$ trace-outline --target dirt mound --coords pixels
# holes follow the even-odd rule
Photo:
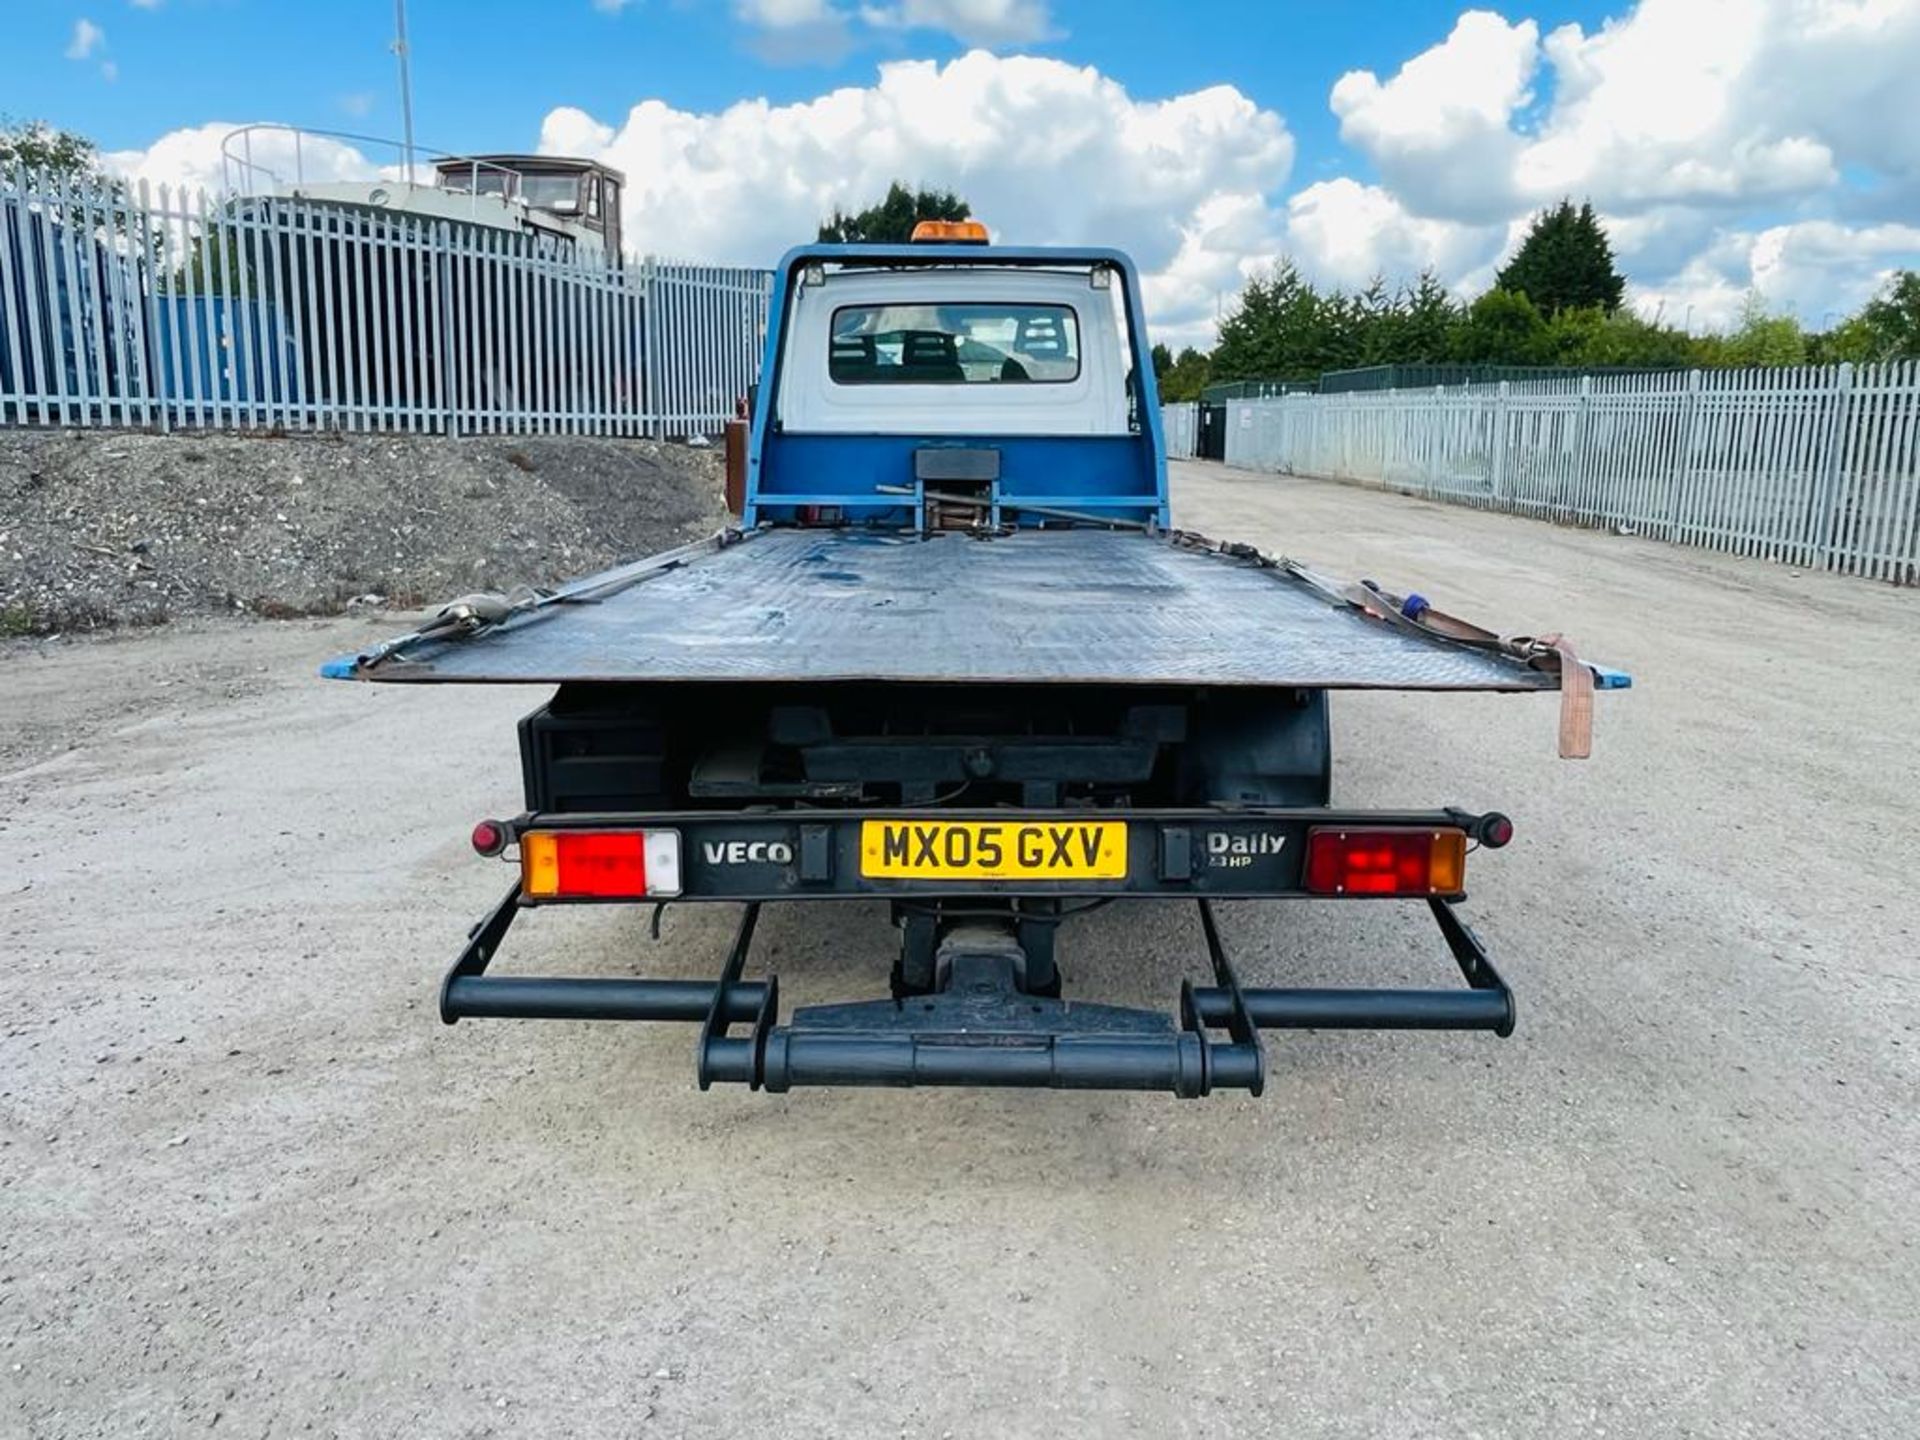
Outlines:
[[[410,606],[472,590],[554,582],[710,532],[723,522],[720,454],[679,444],[577,437],[449,438],[383,435],[287,437],[0,431],[0,633],[35,633],[162,622],[175,616],[235,612],[277,616],[332,613],[358,601]]]

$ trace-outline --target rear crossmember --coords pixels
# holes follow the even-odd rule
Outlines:
[[[1178,1023],[1163,1012],[1057,999],[1019,989],[1020,948],[1009,932],[990,927],[960,926],[948,934],[939,951],[946,987],[929,995],[801,1008],[780,1025],[777,977],[742,978],[761,905],[747,904],[718,980],[497,977],[484,973],[523,906],[517,885],[479,926],[442,984],[439,1013],[447,1024],[478,1017],[699,1022],[697,1073],[702,1090],[724,1081],[778,1093],[805,1086],[972,1086],[1158,1091],[1191,1098],[1233,1088],[1260,1095],[1266,1072],[1260,1029],[1484,1030],[1505,1037],[1514,1029],[1514,999],[1477,938],[1446,898],[1427,902],[1467,986],[1459,989],[1243,988],[1227,958],[1209,900],[1197,901],[1214,984],[1181,986]]]

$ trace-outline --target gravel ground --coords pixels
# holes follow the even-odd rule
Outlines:
[[[400,626],[400,617],[215,624],[0,649],[0,732],[19,736],[0,770],[0,938],[7,999],[0,1049],[0,1433],[11,1435],[674,1436],[1911,1436],[1920,1432],[1918,902],[1914,896],[1916,594],[1319,483],[1183,466],[1175,484],[1180,522],[1423,591],[1445,608],[1526,630],[1562,625],[1642,686],[1602,700],[1593,762],[1554,760],[1552,702],[1536,697],[1345,696],[1335,708],[1342,802],[1500,806],[1518,821],[1515,845],[1475,859],[1472,915],[1520,994],[1516,1037],[1274,1034],[1264,1100],[1007,1093],[696,1092],[689,1030],[486,1021],[442,1029],[432,1012],[439,970],[504,877],[465,849],[468,824],[516,803],[513,721],[532,694],[319,684],[315,661]],[[1429,928],[1399,906],[1230,906],[1222,922],[1248,982],[1437,979],[1446,971]],[[639,914],[572,910],[516,931],[513,969],[711,974],[731,916],[673,912],[657,945]],[[1068,993],[1166,1004],[1199,938],[1179,907],[1113,907],[1062,937]],[[876,990],[891,956],[881,912],[867,907],[774,907],[761,928],[790,1004]]]
[[[566,578],[715,529],[722,519],[719,451],[648,442],[556,437],[449,439],[384,435],[268,436],[0,431],[0,634],[155,624],[177,617],[242,612],[277,617],[337,613],[358,600],[420,605],[469,591]]]

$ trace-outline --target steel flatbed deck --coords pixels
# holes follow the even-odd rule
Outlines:
[[[1364,611],[1297,570],[1239,547],[1207,547],[1187,536],[1124,530],[1029,529],[987,538],[956,532],[917,535],[875,530],[759,527],[588,578],[471,635],[423,632],[329,667],[334,675],[380,681],[464,683],[875,681],[1031,684],[1203,685],[1456,691],[1528,691],[1556,688],[1558,676],[1514,658],[1397,627]]]

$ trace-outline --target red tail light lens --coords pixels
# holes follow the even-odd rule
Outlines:
[[[1463,890],[1466,835],[1459,829],[1400,828],[1349,830],[1322,828],[1309,833],[1305,888],[1312,894],[1352,896],[1455,895]]]
[[[649,896],[668,897],[681,893],[679,832],[675,831],[577,831],[530,831],[521,836],[522,890],[528,899],[635,899]]]

